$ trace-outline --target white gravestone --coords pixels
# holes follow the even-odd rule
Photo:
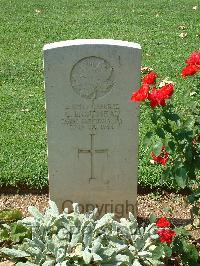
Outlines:
[[[50,198],[55,201],[61,210],[67,207],[71,209],[73,203],[78,201],[81,211],[89,211],[95,207],[99,208],[99,217],[108,212],[115,212],[116,217],[127,216],[129,211],[136,212],[138,148],[138,106],[130,102],[130,97],[134,89],[139,88],[141,60],[141,49],[139,44],[114,40],[73,40],[44,45],[44,60],[47,118],[48,146],[48,158],[50,193]]]

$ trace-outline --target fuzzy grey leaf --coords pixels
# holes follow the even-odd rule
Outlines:
[[[129,262],[129,257],[126,255],[117,254],[115,257],[116,262]]]
[[[93,245],[91,251],[93,253],[97,253],[101,246],[101,237],[96,238],[93,242]]]
[[[130,212],[129,213],[129,220],[135,224],[136,225],[137,225],[137,221],[134,215]]]
[[[39,220],[43,218],[43,216],[36,207],[32,206],[29,206],[28,209],[29,213],[36,219]]]
[[[75,246],[79,241],[80,237],[81,237],[81,233],[73,233],[72,238],[70,244],[71,247]]]
[[[108,213],[106,214],[99,220],[97,222],[94,230],[96,231],[98,229],[106,225],[107,224],[108,224],[113,220],[114,214]]]
[[[58,238],[61,239],[66,239],[68,234],[68,230],[64,228],[61,228],[58,232]]]
[[[145,257],[147,257],[151,256],[151,252],[145,251],[140,251],[142,252],[138,252],[138,256]]]
[[[89,264],[90,263],[92,258],[92,254],[87,250],[84,250],[82,253],[84,262],[87,264]]]
[[[38,266],[38,265],[30,262],[22,263],[24,262],[19,262],[15,265],[18,266]]]
[[[50,200],[49,203],[49,207],[51,211],[51,213],[54,217],[58,217],[59,215],[59,211],[55,203],[56,202],[54,202]]]
[[[161,266],[166,265],[162,262],[151,258],[146,259],[152,264],[150,265],[157,266]]]
[[[56,251],[56,255],[55,253],[57,262],[60,262],[60,260],[63,260],[65,256],[65,252],[66,254],[65,249],[66,248],[58,248]]]
[[[35,221],[34,217],[27,217],[23,219],[18,221],[17,223],[21,223],[21,224],[30,226],[34,226],[35,222]]]
[[[139,259],[135,259],[132,265],[133,266],[142,266],[142,264],[139,264],[141,263],[137,260]]]
[[[73,210],[75,214],[80,214],[79,205],[78,203],[73,203],[72,206],[73,206]]]
[[[98,254],[94,253],[92,253],[93,260],[96,262],[97,261],[102,261],[102,259]]]
[[[42,266],[54,266],[54,264],[55,264],[53,260],[49,261],[47,261],[42,264]]]
[[[30,255],[24,251],[19,250],[15,249],[3,248],[2,247],[1,252],[9,256],[14,257],[19,257],[17,258],[24,257],[29,257]]]

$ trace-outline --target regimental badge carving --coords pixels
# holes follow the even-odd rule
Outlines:
[[[105,95],[110,92],[113,86],[113,67],[104,59],[99,57],[92,56],[86,57],[82,59],[75,64],[72,69],[70,78],[72,87],[76,94],[86,99],[94,100]]]

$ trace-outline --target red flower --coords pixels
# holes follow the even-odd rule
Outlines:
[[[148,98],[150,102],[150,106],[153,108],[157,106],[158,105],[165,106],[166,104],[164,100],[162,98],[160,93],[158,92],[161,90],[157,90],[156,87],[154,87],[151,92],[148,96]]]
[[[173,94],[174,90],[174,85],[170,83],[168,84],[167,84],[162,87],[161,87],[160,91],[161,89],[162,95],[163,95],[165,99],[169,99]]]
[[[159,156],[156,156],[154,152],[151,152],[151,155],[154,161],[160,164],[165,165],[166,165],[166,164],[169,159],[169,153],[166,152],[166,149],[163,145],[161,153]]]
[[[142,85],[142,87],[134,93],[133,93],[131,97],[131,101],[136,101],[136,102],[138,101],[142,101],[148,98],[149,88],[149,86],[147,85]]]
[[[191,76],[195,74],[199,71],[200,71],[200,52],[193,52],[189,57],[186,62],[187,66],[184,68],[183,69],[181,73],[182,77]]]
[[[197,73],[200,69],[196,68],[198,67],[194,65],[188,65],[184,68],[183,69],[181,73],[182,77],[191,76]]]
[[[159,105],[161,106],[165,106],[166,104],[165,100],[170,98],[172,95],[174,91],[174,87],[173,84],[167,84],[162,87],[160,88],[162,89],[157,89],[154,87],[148,97],[148,98],[150,101],[150,106],[153,108]]]
[[[173,239],[174,236],[176,236],[176,233],[173,231],[169,229],[161,229],[157,231],[157,235],[158,234],[160,238],[160,242],[165,243],[163,242],[170,243],[171,243]]]
[[[157,76],[158,77],[157,73],[156,73],[153,71],[152,70],[149,74],[145,75],[144,79],[143,77],[142,84],[145,85],[151,85],[155,84],[156,80]]]
[[[159,227],[170,227],[171,225],[171,223],[165,218],[167,217],[163,217],[159,219],[158,219],[156,223],[156,226]]]
[[[186,62],[187,65],[193,65],[200,66],[200,52],[193,52],[189,57]]]

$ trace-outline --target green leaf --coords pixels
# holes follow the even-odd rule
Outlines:
[[[165,133],[163,129],[159,127],[159,128],[156,129],[156,133],[161,139],[165,139]]]
[[[170,149],[173,153],[174,152],[176,147],[176,146],[175,142],[171,141],[168,141],[167,145]]]
[[[167,257],[171,257],[172,255],[172,250],[166,243],[164,246],[163,244],[164,250],[164,251]]]
[[[153,146],[153,150],[156,156],[160,155],[163,145],[164,144],[160,141],[159,141]]]
[[[176,122],[180,120],[180,118],[178,114],[169,112],[165,112],[165,116],[168,120]]]
[[[200,208],[196,206],[193,206],[191,210],[192,214],[198,216],[200,216]]]
[[[154,224],[157,219],[157,216],[155,214],[151,214],[149,218],[149,220],[152,225],[153,222]]]
[[[187,242],[189,241],[186,241],[188,240],[182,239],[181,238],[182,250],[180,250],[180,254],[182,254],[181,257],[183,261],[184,264],[185,262],[185,265],[196,266],[197,264],[196,265],[198,258],[198,252],[194,245]]]
[[[16,221],[22,219],[23,216],[21,211],[16,209],[10,210],[12,209],[9,209],[5,210],[1,210],[0,213],[0,221],[8,221],[6,222],[12,221]]]
[[[195,191],[195,192],[188,196],[188,198],[187,198],[189,203],[192,204],[200,198],[200,188]]]
[[[170,125],[168,124],[164,124],[166,125],[163,125],[164,130],[170,133],[172,133],[172,129]]]
[[[163,254],[164,250],[163,246],[161,245],[157,246],[152,252],[152,258],[156,260],[161,258]]]
[[[184,189],[186,186],[186,179],[184,177],[180,176],[175,176],[175,179],[178,186]]]
[[[176,174],[175,178],[177,183],[179,187],[184,188],[185,188],[187,181],[187,172],[185,168],[184,167],[180,167],[182,168],[178,168],[176,171]]]
[[[143,144],[144,148],[146,148],[150,145],[151,141],[151,136],[152,138],[153,134],[152,132],[147,132],[143,140]]]
[[[9,229],[3,228],[5,229],[1,229],[0,232],[0,243],[6,241],[8,241],[10,238],[10,234],[8,230]]]
[[[14,243],[16,243],[20,242],[25,238],[29,238],[31,237],[31,233],[30,229],[27,228],[20,223],[13,223],[11,226],[11,238]]]
[[[157,113],[155,112],[153,112],[151,116],[151,121],[152,119],[153,124],[157,124],[158,120],[158,118],[159,118]]]
[[[144,247],[145,243],[145,242],[142,238],[142,237],[138,238],[137,238],[135,242],[135,244],[138,250],[142,249]],[[141,231],[141,228],[140,229]]]
[[[192,116],[190,117],[185,121],[184,126],[190,129],[193,129],[195,122],[195,121]]]

